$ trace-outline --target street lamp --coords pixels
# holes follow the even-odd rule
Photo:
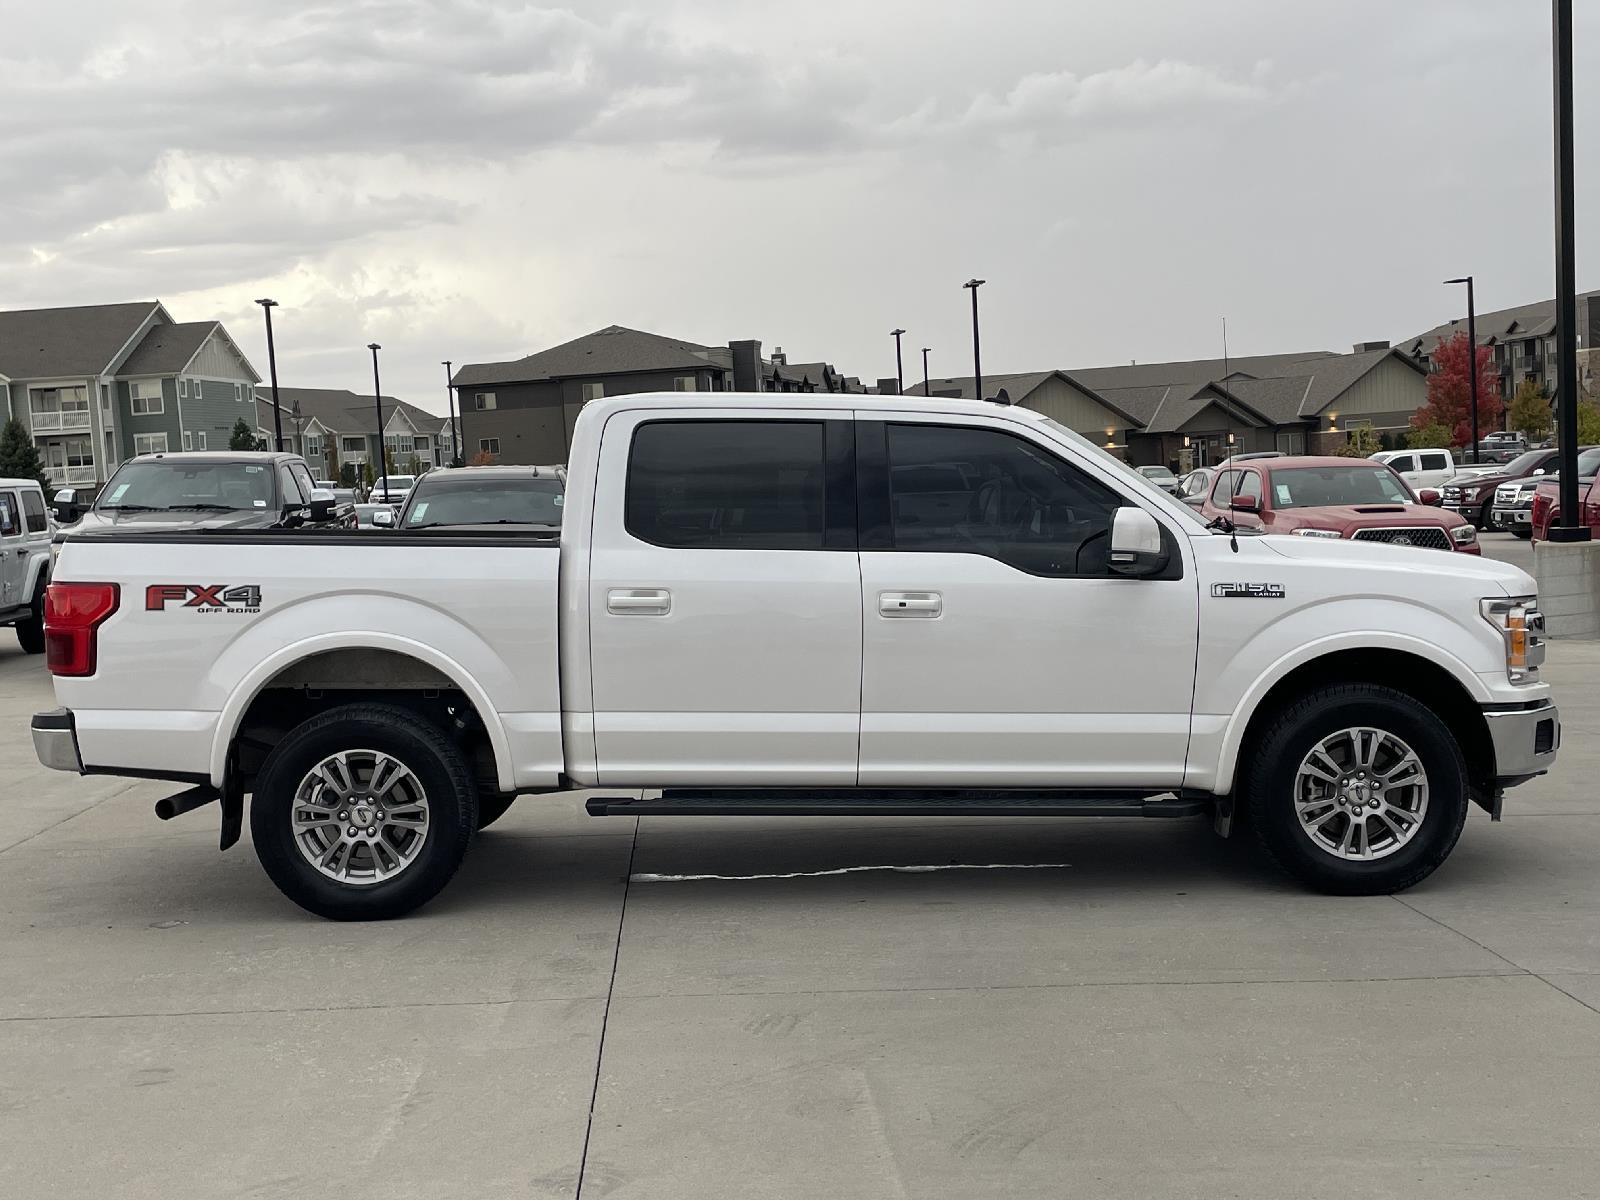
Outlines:
[[[930,348],[924,346],[921,351],[924,373],[924,396],[931,396],[931,389],[929,381],[928,360]]]
[[[897,372],[897,394],[904,395],[902,351],[901,346],[901,338],[906,331],[901,328],[896,328],[890,332],[895,340]]]
[[[281,417],[275,361],[275,351],[271,310],[278,305],[274,299],[264,298],[254,301],[264,308],[269,364],[269,372],[274,421],[275,449],[280,451],[284,450]]]
[[[1553,35],[1555,163],[1556,198],[1555,217],[1557,348],[1557,386],[1560,522],[1549,529],[1548,536],[1551,542],[1589,541],[1593,535],[1578,511],[1577,447],[1578,435],[1578,394],[1576,306],[1572,24],[1572,0],[1553,0]]]
[[[382,481],[382,488],[386,502],[388,497],[384,429],[381,412],[381,386],[379,376],[378,355],[381,345],[377,343],[370,343],[367,348],[371,351],[373,364],[375,413],[377,418],[378,451]]]
[[[1446,285],[1465,284],[1467,289],[1470,354],[1469,359],[1470,396],[1469,407],[1471,416],[1472,462],[1477,465],[1479,460],[1478,396],[1478,363],[1475,316],[1474,278],[1470,275],[1445,281]]]
[[[978,290],[987,280],[973,278],[961,286],[971,291],[975,388],[975,397],[980,401],[984,399],[982,382],[978,306]]]
[[[458,466],[460,459],[457,441],[457,431],[455,409],[455,395],[451,383],[451,369],[453,364],[451,360],[442,360],[442,365],[446,366],[447,388],[447,399],[449,406],[449,416],[451,428],[452,447],[451,466]]]

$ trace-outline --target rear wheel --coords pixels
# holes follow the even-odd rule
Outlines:
[[[43,614],[44,586],[41,582],[33,599],[30,615],[17,623],[15,628],[21,649],[27,654],[34,655],[43,653],[45,649]]]
[[[1450,730],[1429,710],[1395,689],[1367,684],[1341,684],[1321,689],[1289,705],[1263,733],[1241,777],[1241,794],[1251,824],[1270,857],[1288,873],[1321,892],[1357,895],[1384,894],[1409,888],[1433,872],[1455,847],[1465,820],[1468,802],[1466,765]]]
[[[280,891],[309,912],[339,920],[385,919],[406,914],[434,897],[457,872],[478,821],[476,790],[465,758],[444,732],[401,707],[359,703],[332,709],[297,726],[272,750],[257,778],[251,808],[252,835],[261,863]]]

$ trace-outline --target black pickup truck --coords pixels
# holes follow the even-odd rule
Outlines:
[[[63,497],[56,498],[56,519],[76,532],[113,528],[239,530],[323,524],[355,527],[354,505],[339,505],[331,493],[315,488],[312,474],[301,456],[279,452],[214,452],[155,453],[137,457],[122,465],[86,510]]]

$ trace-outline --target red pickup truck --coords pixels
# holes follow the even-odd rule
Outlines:
[[[1457,513],[1437,507],[1438,493],[1430,490],[1434,504],[1421,504],[1404,480],[1386,465],[1367,460],[1338,457],[1289,456],[1240,463],[1219,471],[1201,511],[1208,518],[1225,517],[1241,529],[1306,536],[1371,541],[1480,554],[1475,526]]]
[[[1559,479],[1554,475],[1538,481],[1533,498],[1530,519],[1533,541],[1548,539],[1550,527],[1559,519]],[[1580,455],[1578,487],[1579,507],[1579,521],[1594,530],[1600,531],[1600,491],[1596,491],[1597,468],[1600,468],[1600,455],[1586,460],[1586,455]]]

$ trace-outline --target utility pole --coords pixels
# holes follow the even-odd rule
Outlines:
[[[924,397],[931,396],[931,389],[929,380],[928,359],[930,348],[924,346],[921,351],[924,374]]]
[[[1448,284],[1465,284],[1467,289],[1468,311],[1468,332],[1470,347],[1469,364],[1470,398],[1469,404],[1472,442],[1472,463],[1477,464],[1480,460],[1479,443],[1480,439],[1478,406],[1479,402],[1479,383],[1478,348],[1476,336],[1474,278],[1470,275],[1444,281]]]
[[[1551,542],[1591,541],[1591,532],[1579,514],[1577,469],[1578,399],[1575,245],[1575,202],[1573,113],[1572,0],[1553,0],[1553,44],[1556,181],[1555,230],[1556,256],[1557,371],[1559,465],[1559,524],[1549,528]]]
[[[443,360],[442,365],[446,366],[447,390],[447,399],[449,407],[449,417],[451,430],[452,448],[451,465],[456,466],[460,461],[457,438],[457,431],[455,409],[455,395],[451,382],[452,374],[451,369],[453,364],[451,360]]]
[[[897,394],[904,395],[903,368],[901,340],[906,331],[901,328],[890,331],[895,340],[895,344],[897,371]]]
[[[386,453],[381,404],[381,386],[379,376],[378,352],[381,348],[381,344],[371,343],[367,345],[372,355],[374,382],[374,398],[377,423],[377,444],[383,492],[387,501],[387,488]]]
[[[284,448],[275,359],[275,351],[271,310],[278,305],[274,299],[264,298],[255,301],[264,308],[269,364],[270,387],[272,400],[274,421],[275,449],[281,452]]]
[[[978,290],[987,280],[972,278],[961,286],[971,291],[974,371],[975,383],[975,399],[984,400],[981,364],[981,356],[978,305]]]

